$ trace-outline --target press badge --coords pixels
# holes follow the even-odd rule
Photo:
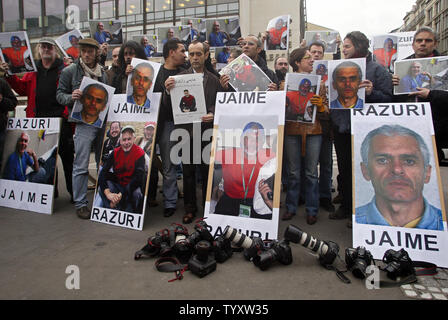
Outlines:
[[[247,206],[247,205],[240,204],[239,213],[239,217],[244,217],[249,218],[250,216],[251,210],[251,206]]]

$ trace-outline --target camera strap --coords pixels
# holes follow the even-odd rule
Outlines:
[[[183,273],[188,270],[188,265],[181,264],[179,260],[177,258],[173,257],[162,257],[155,262],[156,269],[161,272],[174,272],[175,274],[175,278],[167,281],[169,282],[173,282],[177,280],[182,280],[183,278]]]
[[[402,278],[398,278],[398,281],[380,281],[380,288],[396,287],[417,282],[417,276],[427,276],[434,275],[438,273],[437,269],[437,265],[428,262],[420,261],[412,261],[412,266],[415,272],[412,274]]]
[[[343,271],[341,270],[340,270],[332,264],[327,265],[321,264],[328,270],[334,270],[337,276],[342,282],[346,284],[350,284],[351,282],[351,280],[345,276],[345,274],[348,270],[347,269]],[[339,254],[337,256],[341,262],[343,262]]]

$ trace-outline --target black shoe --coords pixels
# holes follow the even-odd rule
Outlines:
[[[333,199],[333,203],[335,204],[339,204],[342,203],[342,196],[339,192],[338,195]]]
[[[90,219],[91,211],[87,206],[84,206],[76,210],[76,213],[79,218],[87,220],[88,219]]]
[[[174,208],[165,208],[164,211],[164,217],[169,217],[173,215],[175,213],[176,209]]]
[[[326,198],[320,198],[319,202],[321,207],[327,211],[331,213],[335,212],[336,211],[335,207],[332,203],[330,199]]]
[[[329,214],[329,218],[333,220],[340,220],[345,219],[350,217],[350,215],[344,208],[340,207],[334,212]]]

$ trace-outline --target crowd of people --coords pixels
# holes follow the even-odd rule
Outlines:
[[[290,220],[296,215],[299,205],[304,204],[307,224],[316,224],[320,208],[327,211],[330,219],[349,219],[347,226],[351,227],[352,203],[352,161],[350,108],[360,103],[358,98],[349,96],[352,90],[349,83],[355,82],[358,88],[365,88],[365,103],[385,103],[419,101],[431,103],[438,156],[442,159],[443,136],[447,134],[447,114],[448,92],[417,87],[413,93],[393,96],[393,87],[408,81],[391,74],[384,66],[377,62],[369,48],[369,39],[361,32],[354,30],[338,41],[338,49],[333,59],[366,58],[365,81],[354,66],[344,65],[346,74],[341,71],[335,73],[341,80],[341,90],[346,92],[345,98],[329,102],[323,80],[310,100],[317,108],[316,120],[312,123],[286,122],[285,131],[282,183],[286,196],[282,220]],[[88,168],[90,155],[93,148],[98,168],[100,162],[107,167],[113,166],[112,159],[102,158],[101,150],[105,133],[105,122],[100,126],[68,122],[68,115],[75,102],[82,99],[83,94],[79,87],[83,77],[88,77],[116,88],[115,94],[125,93],[128,75],[135,71],[132,81],[143,79],[145,70],[131,65],[132,58],[147,59],[149,52],[145,51],[146,40],[139,43],[131,40],[112,50],[113,64],[107,69],[105,63],[106,50],[93,37],[79,40],[79,56],[76,60],[59,58],[54,40],[50,38],[42,38],[38,45],[37,72],[26,73],[23,77],[5,74],[4,78],[0,78],[0,151],[3,147],[7,112],[14,110],[17,101],[11,93],[11,88],[20,95],[28,97],[26,112],[27,117],[59,117],[63,119],[58,151],[62,159],[67,190],[80,218],[89,219],[91,212],[88,206]],[[170,217],[175,213],[179,196],[177,181],[177,163],[172,163],[171,150],[177,142],[170,139],[171,132],[178,127],[174,124],[170,93],[175,84],[173,75],[199,73],[204,73],[204,90],[207,113],[200,124],[200,133],[213,126],[217,92],[234,91],[229,84],[229,75],[221,75],[214,69],[208,42],[193,41],[187,48],[178,38],[165,40],[163,47],[164,62],[155,79],[151,79],[155,92],[161,92],[162,96],[155,140],[160,150],[164,217]],[[270,78],[269,90],[284,90],[285,75],[291,70],[295,73],[310,74],[313,70],[314,61],[324,59],[325,45],[321,40],[310,43],[303,42],[286,57],[276,58],[273,71],[268,68],[262,39],[252,34],[238,40],[239,48],[228,51],[228,63],[244,52]],[[184,200],[183,223],[192,223],[199,209],[196,194],[196,181],[202,181],[202,206],[205,202],[209,167],[209,161],[203,157],[200,164],[183,163]],[[437,50],[438,36],[431,28],[423,27],[415,32],[412,46],[415,53],[405,59],[434,57],[440,55]],[[117,191],[125,192],[128,184],[107,185],[105,176],[100,176],[99,181],[108,192],[104,201],[110,201],[110,207],[118,206],[120,201],[115,195]],[[116,157],[127,150],[131,150],[134,143],[133,128],[119,129],[114,134],[111,126],[110,139],[121,134],[129,141],[115,149]],[[157,175],[157,170],[151,170],[150,185],[150,203],[156,206]],[[333,144],[336,150],[338,173],[337,181],[332,181],[333,156]],[[136,92],[127,98],[142,105],[146,103],[146,97]],[[215,24],[213,37],[208,41],[222,41],[219,31],[219,24]],[[130,194],[139,193],[133,211],[141,204],[141,189],[133,188]],[[192,134],[194,124],[181,125]],[[337,185],[338,197],[332,198],[332,188]],[[202,152],[211,140],[202,141]],[[9,66],[4,62],[0,68],[6,72]],[[251,179],[243,172],[243,181]],[[329,108],[334,103],[340,110]],[[341,204],[336,211],[336,203]]]

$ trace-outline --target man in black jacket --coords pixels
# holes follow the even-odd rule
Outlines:
[[[208,177],[209,165],[209,154],[203,156],[203,150],[211,141],[211,135],[208,141],[202,141],[203,132],[208,129],[212,130],[215,108],[215,104],[217,92],[222,90],[218,78],[206,69],[205,62],[208,58],[209,52],[204,44],[196,40],[190,44],[188,50],[191,67],[180,74],[202,73],[204,76],[203,83],[207,114],[202,117],[202,123],[197,123],[178,126],[188,130],[190,138],[190,149],[188,162],[182,163],[183,169],[183,173],[185,214],[183,218],[183,224],[191,223],[196,215],[197,210],[196,191],[196,169],[198,166],[202,179],[202,204],[205,204]],[[194,153],[195,148],[194,143],[202,140],[200,154]],[[201,137],[195,139],[192,135],[196,133],[200,133]],[[173,88],[170,81],[170,86],[167,86],[167,91]],[[199,126],[199,130],[195,130],[192,126]]]
[[[413,102],[417,101],[422,102],[430,102],[431,106],[433,123],[434,127],[437,150],[439,162],[440,162],[445,158],[441,147],[448,147],[448,111],[446,107],[448,103],[448,92],[440,90],[433,90],[426,88],[417,88],[417,92],[413,92],[408,95],[395,95],[394,100],[398,102]],[[440,56],[439,52],[437,51],[438,39],[437,33],[429,27],[424,26],[418,29],[414,35],[412,47],[413,47],[414,53],[405,59],[416,59]],[[400,84],[400,78],[395,75],[391,78],[395,87]]]

